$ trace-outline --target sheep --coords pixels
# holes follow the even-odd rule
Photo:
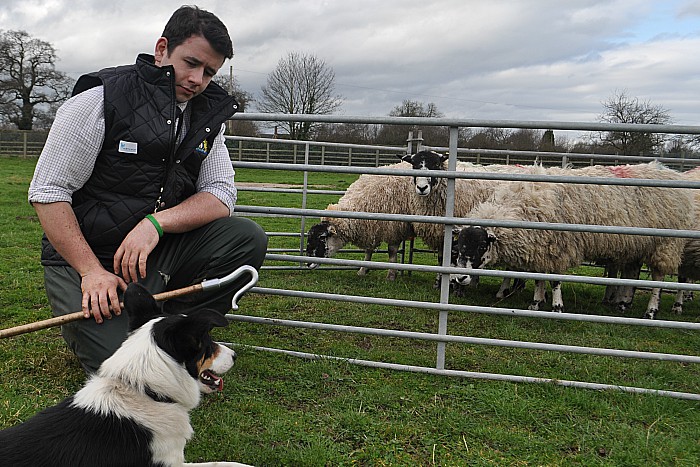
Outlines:
[[[691,283],[700,279],[700,239],[687,239],[684,246],[683,255],[678,272],[678,283]],[[684,291],[679,290],[676,295],[676,299],[672,308],[673,313],[681,314],[683,310],[683,304],[684,300],[689,300],[693,297],[692,292]],[[700,189],[694,189],[695,223],[693,227],[694,230],[700,230]],[[681,174],[681,179],[689,181],[700,181],[700,168],[695,168]]]
[[[596,165],[574,170],[574,174],[582,176],[623,178],[638,178],[637,170],[640,166],[634,165],[610,166]],[[638,279],[643,265],[639,259],[631,261],[627,258],[616,258],[608,261],[605,265],[606,276],[615,278],[619,275],[620,279]],[[636,289],[632,286],[621,286],[607,285],[603,299],[604,304],[616,306],[617,310],[623,313],[631,307]],[[680,178],[680,174],[672,170],[664,170],[656,174],[660,179],[676,180]]]
[[[474,208],[467,217],[477,219],[484,219],[648,227],[653,228],[687,229],[693,225],[692,195],[689,189],[533,182],[513,182],[497,186],[492,198]],[[471,226],[463,229],[458,236],[458,266],[475,269],[498,264],[515,270],[561,274],[587,260],[628,264],[645,262],[650,267],[653,280],[658,281],[677,270],[685,242],[682,238],[507,228]],[[675,172],[657,163],[582,170],[581,174],[590,175],[606,171],[613,176],[654,179],[672,179],[677,177]],[[658,312],[661,288],[653,288],[644,317],[652,320]],[[552,311],[562,312],[564,308],[560,282],[552,282]],[[544,301],[544,283],[539,280],[530,309],[537,310]],[[461,284],[468,284],[470,279],[467,274],[460,278]]]
[[[411,224],[407,222],[343,218],[324,217],[319,224],[312,226],[307,233],[307,256],[332,258],[346,243],[351,243],[365,250],[364,261],[370,261],[374,251],[383,241],[388,244],[389,261],[395,263],[401,243],[414,235]],[[336,204],[330,204],[326,209],[333,210],[355,212],[369,212],[395,214],[410,214],[408,202],[409,190],[412,185],[410,177],[402,176],[363,174],[347,188],[346,192]],[[401,162],[383,167],[384,168],[409,170],[411,165]],[[392,281],[396,279],[396,270],[390,268],[385,279]],[[365,275],[368,269],[363,267],[358,270],[358,275]],[[307,266],[312,269],[318,266],[318,263],[308,263]]]
[[[438,174],[425,175],[421,172],[421,176],[414,176],[414,183],[410,188],[414,195],[410,197],[410,210],[413,214],[427,216],[444,216],[446,210],[447,178],[438,176]],[[455,185],[454,217],[464,217],[474,206],[484,201],[492,194],[495,187],[504,182],[496,180],[462,179],[456,178]],[[411,164],[414,170],[427,171],[443,171],[447,169],[448,156],[432,151],[424,150],[412,155],[403,156],[402,160]],[[421,238],[430,249],[437,251],[438,263],[442,266],[442,257],[444,234],[444,225],[435,223],[414,223],[413,226],[416,236]],[[513,173],[514,172],[529,172],[530,168],[517,165],[492,165],[484,166],[458,161],[456,169],[460,171]],[[497,298],[502,298],[510,292],[510,279],[505,278],[497,294]],[[434,287],[439,287],[441,276],[438,274]],[[458,295],[462,295],[464,291],[459,287],[454,287]],[[513,288],[521,288],[521,281],[516,281]]]

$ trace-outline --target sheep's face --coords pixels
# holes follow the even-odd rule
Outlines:
[[[337,233],[335,226],[326,221],[324,221],[311,227],[307,234],[307,256],[323,258],[327,258],[333,256],[345,244]],[[320,265],[317,263],[307,263],[307,267],[314,269]]]
[[[414,170],[427,171],[444,170],[444,162],[448,157],[433,151],[421,151],[413,155],[404,156],[402,160],[411,164]],[[415,193],[420,196],[428,196],[438,182],[439,177],[435,176],[431,176],[427,173],[414,177]]]
[[[475,269],[483,268],[493,263],[495,258],[494,251],[494,245],[496,238],[492,233],[481,227],[474,226],[462,229],[458,238],[458,250],[457,267]],[[455,276],[456,282],[462,285],[469,285],[474,278],[470,275],[464,274]]]

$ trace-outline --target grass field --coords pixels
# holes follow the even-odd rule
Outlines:
[[[458,466],[471,465],[700,466],[700,403],[647,395],[565,388],[554,385],[519,384],[408,373],[366,368],[326,359],[311,361],[254,350],[247,346],[266,346],[353,358],[428,366],[435,366],[435,344],[422,341],[262,326],[235,322],[214,332],[217,339],[239,344],[237,365],[227,375],[224,393],[207,397],[191,415],[196,434],[185,451],[189,461],[230,459],[262,466],[333,466],[337,465]],[[700,372],[697,365],[478,346],[448,344],[445,367],[452,369],[543,377],[700,393]],[[35,160],[0,157],[0,329],[50,317],[39,262],[41,228],[25,198]],[[77,390],[85,380],[81,369],[61,339],[58,328],[54,328],[0,341],[0,429],[17,423]],[[697,332],[459,313],[450,313],[448,333],[469,336],[697,355],[700,339]],[[240,314],[434,333],[438,331],[436,311],[250,294],[242,300]],[[432,288],[433,273],[402,274],[395,283],[387,283],[381,270],[360,278],[354,271],[314,270],[261,271],[259,286],[439,302],[439,293]],[[602,287],[564,284],[564,299],[569,313],[614,314],[600,305]],[[499,280],[487,279],[467,297],[455,299],[456,303],[526,308],[533,287],[498,303],[493,297]],[[300,195],[240,192],[238,204],[300,207]],[[237,181],[299,184],[301,173],[238,170]],[[310,174],[310,184],[342,190],[355,178],[347,174]],[[683,316],[669,315],[672,297],[665,294],[660,318],[699,321],[700,304],[689,302]],[[259,218],[267,231],[299,231],[298,219]],[[309,208],[322,209],[337,196],[309,197]],[[272,238],[270,247],[298,247],[297,239]],[[629,316],[641,316],[647,298],[640,293]],[[416,261],[434,265],[435,256],[421,253]],[[581,268],[577,273],[600,274],[595,268]]]

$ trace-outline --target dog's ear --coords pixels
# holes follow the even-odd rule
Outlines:
[[[184,361],[197,355],[202,349],[204,343],[203,336],[209,333],[213,327],[224,327],[228,325],[228,320],[220,313],[211,309],[202,309],[191,312],[190,314],[178,316],[176,320],[167,319],[156,324],[156,328],[162,326],[170,344],[166,350],[172,357],[179,361]]]
[[[205,327],[208,333],[213,327],[226,327],[229,323],[228,319],[222,314],[212,309],[201,309],[188,314],[186,319],[195,323],[197,323],[196,326]]]
[[[144,286],[138,283],[132,282],[128,286],[124,294],[123,300],[125,309],[129,318],[129,331],[136,329],[155,317],[162,314],[160,306]]]

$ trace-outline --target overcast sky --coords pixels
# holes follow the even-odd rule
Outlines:
[[[677,124],[700,125],[700,0],[643,1],[639,0],[479,0],[355,0],[351,1],[293,0],[281,1],[259,0],[200,0],[197,5],[218,15],[228,27],[235,45],[235,57],[220,70],[227,75],[231,65],[242,88],[255,96],[280,59],[290,52],[310,53],[325,61],[336,73],[336,91],[344,100],[340,113],[347,115],[385,116],[405,99],[434,103],[447,117],[492,119],[596,121],[602,110],[601,102],[617,91],[666,108]],[[165,0],[1,0],[0,5],[0,30],[24,30],[33,36],[51,43],[58,50],[58,69],[76,78],[81,74],[109,66],[132,63],[139,52],[151,52],[170,14],[183,2]]]

